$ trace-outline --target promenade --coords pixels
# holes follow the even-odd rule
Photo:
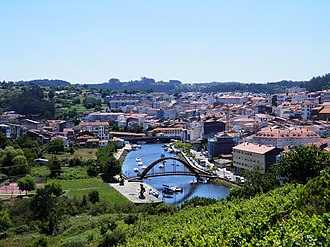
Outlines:
[[[119,183],[110,183],[109,185],[116,189],[118,191],[123,195],[129,200],[135,204],[150,203],[161,203],[162,201],[154,196],[149,194],[150,189],[155,191],[155,189],[149,185],[145,183],[139,182],[127,182],[125,179],[124,185],[119,185]],[[142,184],[145,189],[145,199],[141,199],[139,198],[140,190],[140,184]]]

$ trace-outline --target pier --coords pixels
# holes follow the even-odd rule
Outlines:
[[[135,204],[152,203],[160,203],[163,201],[162,200],[154,196],[149,194],[149,191],[152,190],[156,191],[153,187],[145,183],[141,182],[129,182],[125,179],[124,185],[119,185],[119,183],[110,183],[109,185],[116,189],[118,191],[123,195],[129,200]],[[140,184],[142,183],[145,189],[145,194],[144,192],[145,199],[141,199],[139,198],[140,190]]]

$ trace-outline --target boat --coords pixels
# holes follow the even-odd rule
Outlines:
[[[141,162],[141,158],[139,157],[137,157],[136,160],[136,162]]]
[[[133,168],[134,172],[139,172],[139,168],[134,168],[134,170]]]
[[[159,196],[159,192],[153,189],[150,189],[149,191],[149,195],[152,195],[156,197],[157,199]]]
[[[207,183],[207,179],[200,177],[198,179],[197,177],[197,182],[200,183],[206,184]]]
[[[162,168],[160,169],[164,168],[164,164],[162,163],[163,164],[159,164],[159,168]]]
[[[191,180],[190,183],[192,185],[197,184],[197,180],[195,179],[193,180]]]
[[[175,192],[181,192],[182,194],[183,190],[181,187],[177,186],[171,186],[170,189],[171,189]]]
[[[161,154],[160,157],[163,158],[165,157],[165,154]]]
[[[138,147],[138,145],[137,144],[133,144],[132,146],[132,150],[136,150]]]
[[[164,187],[166,188],[163,188],[162,192],[164,193],[162,194],[170,194],[170,195],[174,194],[175,191],[168,187]]]
[[[142,166],[144,164],[142,163],[144,162],[140,161],[136,163],[139,165],[137,166]]]
[[[178,192],[182,192],[183,190],[181,187],[177,186],[172,186],[164,184],[163,185],[164,187],[163,192],[168,194],[172,194]]]
[[[167,148],[169,149],[167,150],[169,153],[173,153],[175,151],[171,148]]]
[[[141,145],[137,144],[137,148],[140,149],[141,147]]]
[[[165,195],[167,194],[163,195],[163,198],[173,198],[173,196],[169,195]]]
[[[148,167],[144,165],[142,166],[142,170],[146,169]]]

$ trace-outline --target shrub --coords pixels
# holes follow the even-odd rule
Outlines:
[[[99,194],[99,192],[95,190],[94,190],[90,192],[89,191],[88,197],[89,201],[93,203],[94,205],[95,203],[100,201]]]

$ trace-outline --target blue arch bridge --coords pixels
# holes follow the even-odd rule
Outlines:
[[[218,176],[210,171],[206,171],[198,167],[193,165],[189,162],[173,157],[163,157],[153,162],[148,166],[140,173],[139,172],[136,176],[127,178],[129,182],[130,181],[142,180],[144,178],[154,177],[161,176],[170,176],[177,175],[190,176],[210,178],[217,178]],[[183,166],[179,166],[180,162]],[[160,165],[158,169],[157,165]]]

